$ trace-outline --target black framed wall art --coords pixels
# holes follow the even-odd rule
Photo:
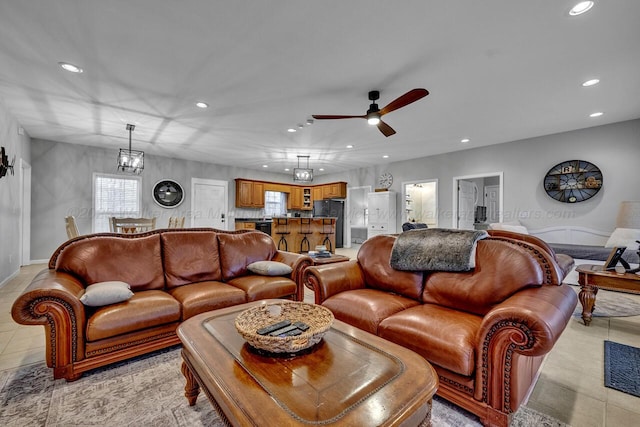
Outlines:
[[[595,164],[582,160],[568,160],[560,163],[551,168],[544,177],[544,189],[549,196],[558,201],[568,203],[575,203],[585,201],[596,195],[602,187],[603,181],[603,176],[601,171]]]
[[[169,179],[164,179],[157,182],[154,186],[152,192],[153,200],[159,205],[166,208],[174,208],[181,204],[184,199],[184,191],[181,185],[176,181]]]

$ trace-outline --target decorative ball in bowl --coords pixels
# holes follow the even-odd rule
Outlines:
[[[283,301],[274,303],[265,303],[255,306],[240,313],[235,320],[236,329],[249,345],[258,349],[274,353],[293,353],[308,349],[319,342],[330,327],[334,319],[332,312],[326,308],[319,305],[301,302]],[[285,334],[275,335],[265,334],[264,329],[283,321],[282,325],[289,323],[293,325],[301,321],[309,329],[296,331],[297,335],[289,335]]]

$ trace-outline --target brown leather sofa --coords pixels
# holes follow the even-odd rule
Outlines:
[[[564,276],[553,255],[544,248],[529,242],[524,238],[497,236],[477,241],[475,268],[472,272],[456,272],[398,271],[390,267],[390,257],[396,236],[382,235],[366,240],[358,251],[357,260],[307,268],[303,274],[305,283],[314,289],[316,302],[330,309],[337,319],[401,345],[420,354],[434,366],[439,376],[439,395],[479,416],[484,425],[507,426],[513,414],[526,399],[536,382],[538,370],[545,356],[552,348],[567,324],[577,303],[576,293],[561,282]]]
[[[310,264],[310,257],[277,250],[271,237],[261,232],[245,230],[232,232],[210,229],[165,229],[136,234],[117,234],[107,233],[88,235],[69,240],[58,248],[49,261],[49,268],[39,273],[14,303],[12,309],[13,320],[21,324],[44,325],[46,334],[46,362],[54,371],[54,378],[78,379],[85,371],[177,344],[176,327],[184,320],[202,312],[262,299],[283,298],[303,300],[303,289],[299,282],[301,271]],[[129,300],[100,307],[86,307],[80,300],[88,285],[106,281],[124,281],[130,285],[133,295]],[[278,261],[289,265],[293,270],[289,276],[264,276],[251,273],[246,269],[250,263],[265,260]]]

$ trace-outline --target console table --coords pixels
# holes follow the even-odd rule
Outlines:
[[[596,296],[599,288],[610,290],[627,292],[636,294],[640,294],[640,276],[632,273],[619,274],[614,271],[603,270],[603,265],[584,264],[575,268],[579,275],[578,282],[580,285],[579,299],[583,307],[582,316],[584,323],[588,326],[592,319],[592,314],[595,308]]]

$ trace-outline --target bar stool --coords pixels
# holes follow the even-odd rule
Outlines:
[[[285,246],[284,247],[283,251],[288,251],[288,244],[285,236],[290,234],[288,227],[288,218],[276,218],[276,234],[281,236],[277,245],[277,249],[281,251],[281,245]]]
[[[322,218],[322,232],[325,236],[323,242],[322,240],[322,245],[326,246],[329,252],[333,252],[332,244],[329,236],[335,232],[333,224],[334,219],[328,218]]]
[[[310,252],[310,242],[307,236],[312,233],[311,228],[311,218],[306,218],[300,217],[300,232],[303,236],[300,245],[300,253]],[[304,249],[306,244],[306,250]]]

